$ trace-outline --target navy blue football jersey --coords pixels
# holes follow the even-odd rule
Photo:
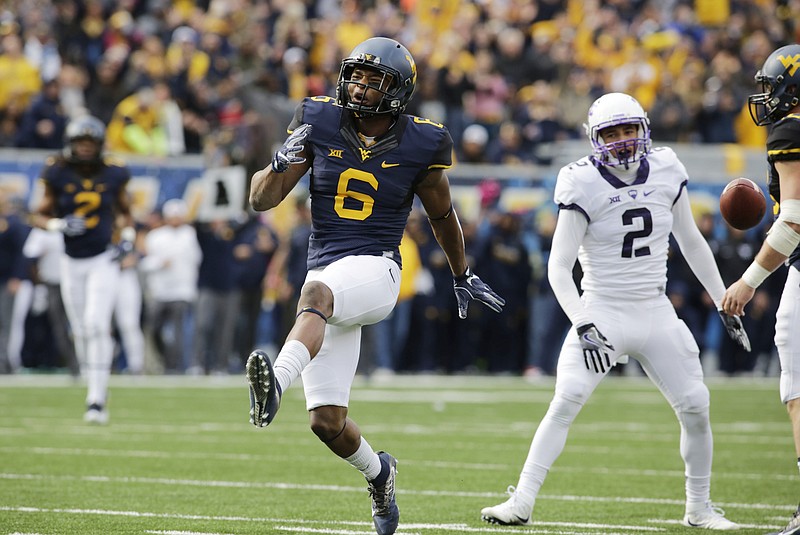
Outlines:
[[[78,236],[65,236],[65,251],[68,256],[76,258],[85,258],[95,256],[106,250],[112,241],[115,213],[114,208],[120,193],[126,186],[130,178],[129,170],[124,166],[112,161],[107,161],[83,175],[81,170],[86,166],[74,166],[59,158],[50,158],[42,172],[41,180],[55,192],[56,200],[56,217],[63,217],[71,214],[85,218],[86,224],[86,232]]]
[[[775,167],[775,161],[787,161],[800,160],[800,114],[791,114],[774,124],[769,133],[767,141],[767,155],[770,166],[768,187],[770,195],[780,205],[780,179]],[[789,259],[790,264],[800,267],[800,246],[794,250]]]
[[[288,132],[305,123],[314,126],[306,146],[313,151],[310,186],[313,231],[309,240],[308,269],[327,265],[342,257],[354,255],[380,255],[391,257],[400,265],[399,246],[412,205],[415,187],[431,170],[449,168],[452,164],[452,138],[444,125],[411,115],[400,115],[388,132],[370,144],[357,132],[349,113],[336,106],[332,97],[308,97],[298,105]]]

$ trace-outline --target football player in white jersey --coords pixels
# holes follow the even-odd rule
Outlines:
[[[686,169],[669,147],[651,149],[649,121],[638,101],[623,93],[609,93],[596,100],[590,108],[586,128],[594,153],[559,170],[554,197],[560,209],[548,265],[550,283],[559,302],[573,325],[559,355],[554,397],[535,434],[516,488],[509,487],[510,499],[498,505],[481,509],[484,521],[506,525],[529,525],[538,493],[549,470],[564,447],[570,425],[602,379],[617,362],[625,362],[629,356],[637,360],[673,408],[681,426],[680,452],[685,464],[686,509],[683,523],[687,526],[723,530],[739,529],[710,500],[712,436],[709,420],[709,392],[704,383],[697,344],[665,294],[669,234],[673,233],[690,267],[719,308],[725,289],[711,250],[694,222],[686,188],[688,180]],[[729,334],[748,350],[750,344],[738,318],[720,313]],[[572,270],[577,258],[583,270],[582,297],[573,281]]]
[[[776,315],[775,340],[781,366],[780,395],[787,408],[792,425],[797,461],[800,469],[800,330],[798,326],[800,322],[800,44],[792,44],[777,49],[770,54],[754,79],[762,86],[762,93],[751,95],[748,100],[752,119],[758,126],[771,125],[767,141],[767,154],[769,165],[769,193],[777,204],[778,214],[757,256],[738,281],[731,285],[723,299],[723,309],[729,314],[743,314],[745,305],[753,298],[756,288],[784,262],[790,266]],[[800,504],[791,521],[775,535],[800,535]]]

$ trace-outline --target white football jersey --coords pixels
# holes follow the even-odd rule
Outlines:
[[[583,291],[611,297],[630,299],[646,298],[665,293],[668,246],[673,223],[672,208],[688,183],[687,171],[671,148],[656,148],[642,161],[634,179],[629,185],[587,156],[562,168],[557,178],[554,199],[561,209],[576,209],[587,218],[589,225],[578,254],[578,259],[584,274],[581,284]]]

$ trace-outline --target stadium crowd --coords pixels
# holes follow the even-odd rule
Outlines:
[[[334,95],[340,60],[358,43],[373,35],[389,35],[408,45],[418,64],[419,88],[407,111],[446,124],[454,138],[457,162],[550,164],[554,142],[583,137],[582,125],[590,102],[608,90],[633,94],[649,113],[655,142],[734,143],[763,147],[765,131],[752,125],[744,102],[753,89],[752,74],[776,45],[800,40],[800,7],[796,2],[709,0],[691,2],[546,0],[494,2],[438,1],[186,1],[6,1],[0,16],[0,146],[59,150],[69,118],[89,113],[106,123],[108,152],[162,158],[183,154],[204,154],[208,166],[244,164],[248,175],[268,163],[263,158],[282,137],[296,103],[307,95]],[[365,365],[383,372],[416,371],[552,374],[558,349],[568,323],[549,289],[544,271],[555,216],[549,208],[523,214],[503,212],[499,207],[500,185],[488,179],[481,184],[481,212],[475,220],[464,222],[471,262],[487,283],[508,300],[505,314],[493,316],[476,307],[466,322],[456,320],[451,275],[422,215],[412,214],[404,247],[404,289],[391,319],[365,331]],[[243,359],[256,344],[277,345],[293,316],[298,280],[309,223],[305,199],[297,198],[292,228],[276,228],[271,220],[245,214],[239,220],[192,224],[200,254],[184,267],[197,282],[195,289],[174,297],[176,314],[163,314],[164,292],[151,292],[152,281],[164,268],[147,259],[155,230],[187,224],[182,206],[162,207],[139,225],[142,325],[161,358],[151,370],[179,373],[240,373]],[[1,369],[68,367],[70,363],[43,334],[53,329],[42,294],[42,258],[19,262],[27,233],[24,202],[0,191],[0,345],[10,348]],[[676,252],[670,274],[672,300],[708,354],[719,354],[719,369],[727,375],[754,371],[758,355],[772,356],[771,321],[783,280],[773,276],[745,320],[755,349],[750,356],[725,345],[709,302]],[[740,234],[721,226],[713,214],[700,214],[728,285],[752,261],[763,228]]]

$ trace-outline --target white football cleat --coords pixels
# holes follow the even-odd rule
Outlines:
[[[739,525],[725,518],[724,512],[721,508],[714,506],[711,502],[707,502],[705,509],[686,513],[683,520],[683,525],[690,527],[695,527],[716,530],[736,530],[741,529]]]
[[[502,503],[491,507],[486,507],[481,510],[481,518],[488,523],[502,525],[532,525],[531,518],[531,510],[521,505],[517,499],[515,492],[515,487],[509,486],[507,491],[510,496],[509,499]]]
[[[101,425],[106,425],[109,420],[109,413],[104,407],[98,404],[90,404],[84,416],[84,421],[87,423]]]

